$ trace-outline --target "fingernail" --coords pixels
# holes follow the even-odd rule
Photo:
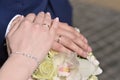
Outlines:
[[[50,15],[50,12],[45,13],[48,15]]]
[[[21,21],[25,18],[24,17],[22,14],[20,17],[20,21]]]
[[[53,27],[57,28],[58,26],[59,18],[57,16],[54,20],[54,23],[57,25]]]
[[[21,15],[22,20],[24,17],[24,15]]]
[[[59,18],[57,16],[55,19],[56,22],[59,22]]]
[[[89,46],[88,49],[91,53],[92,49],[91,46],[90,48]]]
[[[41,10],[40,14],[44,14],[43,10],[42,12]]]

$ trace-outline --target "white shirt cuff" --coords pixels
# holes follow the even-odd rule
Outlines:
[[[14,16],[10,21],[8,25],[6,30],[5,37],[6,37],[10,29],[11,25],[14,19],[15,20],[18,16],[22,16],[18,14]]]

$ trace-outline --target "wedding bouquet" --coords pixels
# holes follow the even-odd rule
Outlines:
[[[73,53],[59,53],[52,51],[50,51],[48,55],[45,59],[39,66],[33,74],[32,77],[36,80],[98,80],[97,76],[95,75],[98,75],[102,73],[102,69],[99,67],[99,63],[96,59],[92,53],[90,53],[88,57],[86,58],[88,59],[85,59],[80,57],[79,58],[77,54]]]
[[[39,80],[98,80],[97,75],[101,74],[102,73],[102,69],[99,66],[99,62],[92,53],[93,52],[89,53],[89,54],[87,58],[86,59],[78,56],[76,53],[59,53],[54,51],[50,51],[46,58],[45,59],[39,66],[35,71],[32,76],[34,78],[32,79]],[[75,29],[79,32],[80,32],[79,29]]]

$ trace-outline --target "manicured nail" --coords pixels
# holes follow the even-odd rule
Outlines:
[[[55,19],[56,22],[59,22],[59,18],[57,16]]]
[[[41,10],[40,14],[44,14],[43,10],[42,12]]]
[[[25,18],[24,17],[24,15],[21,15],[21,19]]]
[[[48,15],[50,15],[50,12],[45,13]]]
[[[58,26],[59,18],[57,16],[54,20],[54,22],[56,26],[53,27],[57,28]]]

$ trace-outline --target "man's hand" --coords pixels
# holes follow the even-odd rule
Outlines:
[[[56,40],[53,44],[52,49],[60,52],[64,52],[68,53],[75,52],[79,54],[81,56],[86,58],[88,54],[88,53],[92,51],[91,47],[88,45],[88,41],[87,40],[82,34],[78,32],[72,27],[65,23],[60,22],[59,25],[59,26],[57,30]]]

